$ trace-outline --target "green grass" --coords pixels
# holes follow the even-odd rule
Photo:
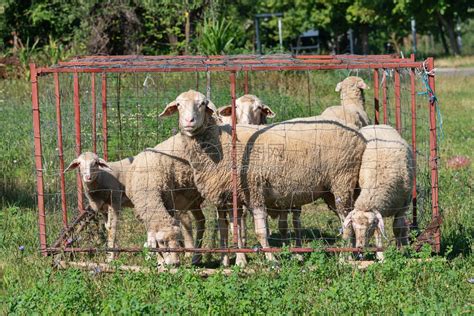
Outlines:
[[[42,258],[38,253],[37,222],[34,193],[35,189],[29,84],[17,81],[0,81],[0,151],[2,158],[0,169],[0,314],[30,314],[34,311],[43,314],[118,314],[184,313],[201,314],[251,314],[310,313],[314,314],[365,313],[455,313],[474,313],[474,286],[466,281],[474,276],[473,242],[474,224],[472,193],[473,181],[472,166],[457,170],[446,169],[445,162],[454,155],[472,156],[473,141],[472,108],[474,77],[448,77],[438,76],[437,91],[444,119],[444,136],[440,144],[440,204],[444,220],[442,228],[442,255],[420,262],[409,259],[430,257],[429,250],[418,254],[389,251],[383,264],[376,264],[363,271],[339,263],[337,257],[318,253],[310,254],[302,264],[283,253],[280,271],[268,269],[261,256],[253,256],[251,266],[258,272],[250,276],[240,275],[237,269],[232,275],[217,274],[206,278],[198,277],[189,266],[181,268],[177,274],[159,273],[94,273],[72,269],[62,271],[51,268],[52,258]],[[251,77],[252,92],[260,96],[277,112],[279,120],[303,115],[316,114],[327,105],[337,104],[337,94],[332,90],[336,82],[347,73],[314,74],[310,79],[312,90],[308,98],[306,81],[287,74],[288,80],[282,82],[282,77],[264,73]],[[187,84],[172,78],[156,77],[157,85],[176,86],[166,92],[153,90],[148,103],[134,100],[132,91],[124,89],[121,93],[130,94],[129,102],[121,105],[123,123],[122,140],[118,139],[117,123],[111,129],[111,158],[131,154],[139,148],[153,145],[171,133],[175,122],[155,121],[156,113]],[[59,192],[54,170],[57,166],[55,126],[47,122],[56,115],[45,107],[43,113],[45,164],[50,170],[45,170],[46,188],[49,193]],[[310,225],[320,228],[326,235],[335,236],[338,228],[330,212],[316,213],[309,210],[304,213],[305,228]],[[134,236],[121,237],[136,244],[143,241],[143,230],[130,212],[125,212],[121,231],[132,231]],[[59,200],[48,195],[48,228],[52,240],[60,227]],[[214,84],[213,100],[219,107],[229,100],[225,75]],[[65,119],[65,156],[72,160],[74,131],[72,120]],[[119,261],[153,266],[153,262],[143,260],[143,254],[121,256]],[[72,90],[63,90],[63,119],[72,116],[70,109]],[[74,175],[67,177],[69,206],[74,206]],[[91,148],[90,134],[84,134],[84,148]],[[50,92],[42,100],[42,104],[53,104]],[[423,118],[424,100],[420,95],[419,114]],[[133,78],[123,78],[122,88],[132,83]],[[84,110],[83,127],[91,127]],[[87,91],[80,102],[89,105]],[[143,90],[141,78],[133,87]],[[79,258],[99,261],[103,259],[84,256]],[[208,263],[216,262],[217,257],[208,257]],[[369,90],[367,97],[369,105],[373,91]],[[144,137],[151,129],[155,133],[150,137]],[[279,91],[272,93],[268,86]],[[427,130],[420,127],[420,135]],[[67,77],[62,83],[67,88]],[[116,108],[116,103],[111,101],[111,107]],[[204,78],[199,86],[203,90]],[[115,82],[110,91],[117,88]],[[133,128],[139,122],[139,130]],[[207,227],[213,227],[212,219]]]

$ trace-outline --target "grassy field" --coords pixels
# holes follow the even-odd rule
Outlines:
[[[403,254],[393,250],[386,252],[386,262],[375,264],[363,271],[341,263],[337,257],[320,253],[312,253],[302,264],[287,254],[281,254],[281,267],[277,270],[269,269],[260,257],[253,259],[252,266],[257,272],[251,275],[242,275],[237,268],[229,277],[219,273],[206,278],[200,277],[189,267],[183,267],[176,274],[160,273],[99,273],[69,269],[62,272],[51,267],[51,258],[43,258],[38,254],[37,221],[34,197],[34,177],[29,84],[17,81],[0,81],[0,151],[2,158],[0,181],[1,198],[0,227],[0,314],[30,314],[34,311],[43,314],[155,314],[159,313],[224,314],[244,314],[319,313],[324,314],[415,313],[474,313],[474,285],[468,282],[474,275],[474,258],[473,254],[474,224],[472,190],[474,181],[472,165],[457,169],[446,167],[453,156],[473,158],[474,136],[472,106],[474,77],[437,77],[437,93],[443,115],[443,135],[440,145],[440,204],[444,218],[442,230],[442,254],[433,257],[428,249],[417,254],[408,251]],[[330,102],[337,99],[332,91],[334,84],[331,80],[327,86],[312,78],[326,93],[313,102],[313,115]],[[282,119],[304,113],[283,106],[276,109]],[[300,83],[290,81],[285,84],[276,84],[280,94],[286,95]],[[117,144],[112,144],[117,156],[130,154]],[[164,135],[155,136],[135,146],[148,146],[147,141],[153,144]],[[133,257],[152,268],[153,262],[142,260],[143,253]],[[279,96],[268,94],[263,96],[271,104]],[[226,95],[217,95],[218,105],[223,105]],[[294,99],[303,105],[307,97],[303,95]],[[125,130],[123,144],[127,145],[127,135]],[[169,131],[173,127],[170,122],[165,129]],[[54,145],[54,138],[45,141]],[[418,261],[414,258],[431,259]],[[173,91],[165,99],[177,92]]]

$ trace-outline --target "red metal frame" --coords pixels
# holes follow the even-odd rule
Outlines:
[[[58,149],[60,176],[61,203],[62,211],[63,224],[64,230],[68,228],[67,210],[66,195],[66,191],[64,171],[64,166],[63,143],[62,128],[61,107],[60,88],[59,81],[59,77],[58,73],[54,73],[54,78],[55,91],[56,107],[57,128],[58,140]]]
[[[244,92],[249,93],[248,71],[266,71],[299,70],[303,71],[345,69],[373,69],[374,86],[375,124],[380,123],[379,98],[379,70],[382,70],[382,93],[383,121],[386,125],[388,119],[387,104],[387,69],[395,69],[395,89],[396,127],[401,132],[400,68],[410,69],[412,124],[412,148],[416,153],[416,116],[415,69],[423,69],[424,63],[415,61],[414,56],[409,59],[404,59],[389,55],[358,56],[354,55],[339,55],[327,56],[323,55],[305,56],[274,55],[266,56],[246,55],[230,56],[91,56],[79,57],[69,62],[61,62],[58,66],[37,68],[34,64],[30,64],[31,72],[33,116],[35,147],[35,158],[38,198],[38,214],[41,254],[61,252],[86,252],[109,251],[140,252],[141,248],[102,249],[90,248],[60,248],[67,234],[62,234],[52,247],[47,248],[42,159],[40,117],[38,94],[38,76],[53,73],[55,85],[61,182],[61,197],[64,232],[73,228],[68,226],[65,189],[63,170],[64,170],[59,84],[58,73],[73,73],[73,77],[76,154],[81,152],[81,138],[79,73],[91,73],[92,78],[93,136],[93,150],[96,150],[95,132],[97,127],[95,121],[96,112],[95,73],[101,73],[102,121],[103,157],[108,160],[107,127],[107,73],[142,72],[213,72],[224,71],[230,73],[230,86],[232,101],[232,161],[234,246],[237,246],[238,229],[236,131],[235,101],[236,97],[236,71],[244,71]],[[431,169],[433,220],[439,221],[438,190],[438,176],[435,101],[430,97],[430,156]],[[280,252],[281,248],[240,248],[234,247],[226,249],[149,249],[154,252],[215,252],[219,253],[232,252],[252,253],[259,252]],[[82,184],[78,176],[78,201],[81,212],[73,222],[73,226],[84,213],[82,206]],[[353,251],[362,252],[357,248],[345,248],[327,247],[322,250],[333,252]],[[435,236],[435,252],[440,250],[440,232],[438,227]],[[414,190],[413,201],[414,205],[413,224],[417,225],[416,202],[416,190]],[[311,248],[289,248],[293,252],[308,252],[320,250]],[[429,58],[427,62],[428,72],[434,68],[433,58]],[[434,92],[434,77],[430,76],[428,83]],[[382,249],[369,249],[373,251]]]

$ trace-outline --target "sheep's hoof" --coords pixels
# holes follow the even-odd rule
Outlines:
[[[244,267],[247,265],[247,260],[245,254],[241,253],[237,253],[236,256],[236,265],[243,268]]]
[[[224,255],[222,258],[222,266],[227,267],[231,266],[230,265],[230,260],[228,255]]]
[[[202,259],[202,254],[194,254],[192,260],[192,265],[199,265],[201,263]]]
[[[293,258],[298,261],[301,262],[305,261],[304,260],[303,256],[300,254],[294,254]]]
[[[110,254],[108,254],[106,258],[106,263],[110,263],[115,260],[116,257],[114,253]]]
[[[384,256],[383,252],[377,252],[376,255],[376,259],[379,261],[383,262],[384,260]]]

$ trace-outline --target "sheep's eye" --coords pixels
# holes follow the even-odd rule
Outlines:
[[[180,103],[176,103],[176,106],[179,107],[180,105]]]

